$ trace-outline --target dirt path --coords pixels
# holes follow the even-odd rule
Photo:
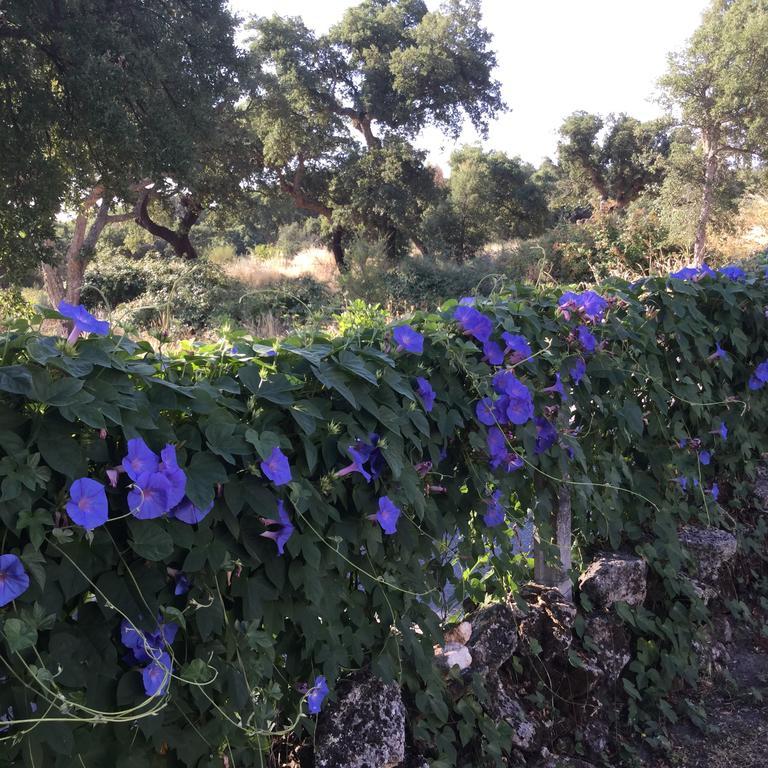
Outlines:
[[[689,724],[676,727],[672,735],[673,748],[668,758],[655,764],[655,768],[768,768],[768,645],[764,642],[757,644],[753,638],[743,638],[732,649],[728,670],[731,680],[724,678],[712,683],[702,693],[699,703],[706,712],[708,727],[704,733]]]

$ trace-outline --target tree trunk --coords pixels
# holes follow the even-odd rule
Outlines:
[[[349,267],[346,258],[342,240],[343,240],[344,229],[340,227],[336,227],[332,230],[331,249],[339,272],[343,274],[349,271]]]
[[[79,304],[84,272],[93,255],[98,238],[106,225],[112,221],[125,220],[124,216],[109,216],[109,209],[111,202],[111,195],[100,187],[95,187],[84,200],[75,220],[74,231],[62,265],[42,264],[44,286],[51,305],[56,308],[63,299],[74,305]],[[88,229],[89,210],[100,200],[96,216]]]
[[[399,251],[398,242],[399,232],[395,227],[390,225],[386,228],[385,243],[386,253],[388,261],[392,263],[398,263],[401,259],[401,255]]]
[[[411,235],[411,239],[413,243],[416,247],[422,256],[428,256],[429,254],[428,249],[425,242],[417,235]]]
[[[189,235],[191,229],[198,220],[202,209],[200,205],[190,196],[186,195],[181,198],[180,205],[183,211],[177,230],[173,230],[152,220],[148,211],[148,205],[150,196],[149,191],[145,191],[141,197],[135,219],[136,223],[154,236],[159,238],[170,244],[177,257],[187,259],[197,259],[197,254]]]
[[[572,518],[570,487],[564,483],[558,489],[556,508],[545,511],[549,519],[548,521],[555,535],[555,542],[543,542],[537,529],[534,541],[534,578],[536,582],[544,586],[558,588],[567,600],[572,600],[572,586],[570,578],[572,542],[571,522]],[[555,563],[548,562],[547,556],[551,551],[551,545],[556,545],[558,552],[558,557]],[[567,474],[563,480],[568,479]]]
[[[704,262],[706,251],[707,227],[711,215],[718,169],[717,137],[704,135],[704,147],[706,158],[704,184],[700,212],[695,234],[694,249],[694,261],[697,266],[701,266]]]

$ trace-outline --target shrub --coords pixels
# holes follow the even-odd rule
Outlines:
[[[404,260],[395,266],[374,258],[361,268],[358,261],[350,273],[341,277],[341,285],[350,298],[359,298],[370,304],[381,304],[396,313],[408,312],[414,308],[433,309],[452,297],[480,292],[483,296],[521,277],[520,273],[527,270],[506,251],[501,259],[479,258],[461,265],[435,261],[424,258],[413,258]]]
[[[652,210],[640,204],[633,204],[625,212],[597,213],[590,218],[577,222],[562,221],[537,241],[546,254],[550,273],[554,280],[568,283],[601,281],[613,275],[629,279],[662,272],[684,255],[683,250],[670,240],[668,233]]]
[[[318,247],[320,243],[320,221],[316,218],[307,218],[302,221],[298,221],[283,225],[279,228],[278,237],[274,247],[276,251],[286,258],[290,259],[305,249]]]
[[[0,323],[6,324],[7,322],[22,318],[31,318],[34,314],[34,310],[32,306],[24,297],[20,288],[16,287],[9,288],[0,288]]]
[[[82,295],[83,303],[89,307],[103,306],[105,301],[111,309],[120,306],[119,316],[143,327],[159,325],[168,328],[172,323],[194,329],[214,325],[220,318],[225,317],[241,292],[240,286],[227,278],[217,265],[204,260],[192,261],[166,258],[152,253],[140,259],[128,259],[119,256],[92,262],[86,271]]]
[[[689,580],[676,529],[684,521],[729,526],[768,439],[764,416],[768,394],[768,334],[763,313],[768,291],[764,277],[733,281],[717,276],[696,282],[657,279],[630,286],[622,282],[576,296],[518,287],[513,294],[416,315],[410,323],[424,338],[396,329],[382,339],[379,331],[262,345],[239,333],[235,344],[183,345],[177,356],[158,355],[149,345],[115,337],[80,339],[74,349],[35,332],[23,321],[1,339],[0,408],[2,555],[11,586],[3,588],[2,662],[8,673],[0,698],[8,729],[2,759],[15,766],[29,753],[35,765],[69,766],[76,754],[85,765],[213,767],[223,758],[245,768],[264,764],[271,737],[284,731],[311,742],[315,722],[304,714],[304,691],[324,675],[332,691],[343,671],[365,667],[404,684],[414,705],[409,741],[440,765],[498,766],[513,758],[509,726],[483,711],[482,679],[460,700],[434,663],[433,646],[443,635],[431,602],[449,584],[474,605],[505,593],[530,575],[513,553],[514,528],[532,508],[545,540],[558,495],[567,485],[582,553],[599,548],[630,550],[645,558],[660,588],[650,608],[621,608],[638,644],[621,707],[650,739],[658,711],[674,714],[670,693],[696,677],[693,639],[708,613]],[[492,351],[478,336],[500,342],[504,331],[526,336],[534,352],[502,371],[484,361]],[[86,512],[76,502],[82,477],[94,481],[101,500],[89,512],[108,511],[109,520],[89,532],[72,521]],[[164,682],[146,652],[153,651],[173,673],[168,695],[146,696]],[[162,515],[182,471],[188,502]],[[765,575],[765,530],[754,541],[756,580]],[[511,411],[497,402],[498,419],[477,405],[507,389]],[[174,445],[179,471],[165,449],[162,469],[140,438],[155,452]],[[159,517],[140,520],[149,491]],[[551,695],[549,718],[571,702]],[[155,463],[155,472],[139,474],[141,462]],[[578,325],[596,337],[592,348]],[[130,451],[140,464],[123,461]]]

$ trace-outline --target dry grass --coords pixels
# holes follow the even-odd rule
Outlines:
[[[249,256],[237,259],[223,266],[226,274],[252,288],[258,288],[282,278],[294,278],[307,275],[335,290],[338,286],[338,271],[332,254],[323,248],[310,248],[299,253],[293,258],[274,257],[269,259],[260,259]]]
[[[712,246],[720,252],[728,255],[728,261],[743,259],[768,246],[768,197],[761,195],[748,195],[741,202],[740,207],[731,232],[719,233],[715,234],[712,239]]]

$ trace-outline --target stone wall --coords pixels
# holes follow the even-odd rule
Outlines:
[[[577,580],[580,610],[556,589],[530,583],[503,602],[481,607],[446,632],[444,643],[435,649],[435,663],[452,676],[451,693],[458,698],[481,678],[487,695],[484,702],[485,713],[492,721],[510,726],[510,765],[544,768],[590,768],[588,761],[604,755],[610,741],[610,703],[622,698],[620,679],[634,652],[631,634],[616,612],[616,604],[643,605],[648,593],[647,564],[640,558],[626,554],[609,553],[595,558]],[[408,712],[398,686],[358,672],[340,687],[337,698],[320,716],[316,735],[315,768],[427,768],[428,757],[406,753]],[[690,578],[702,600],[713,601],[718,593],[718,580],[724,566],[736,553],[736,538],[725,531],[687,526],[680,531],[680,540],[688,554]],[[529,698],[544,675],[553,697],[569,704],[553,712],[533,706]],[[570,738],[578,727],[583,755],[578,759],[553,752]],[[701,645],[704,662],[724,651],[728,634],[721,626],[718,639]]]

